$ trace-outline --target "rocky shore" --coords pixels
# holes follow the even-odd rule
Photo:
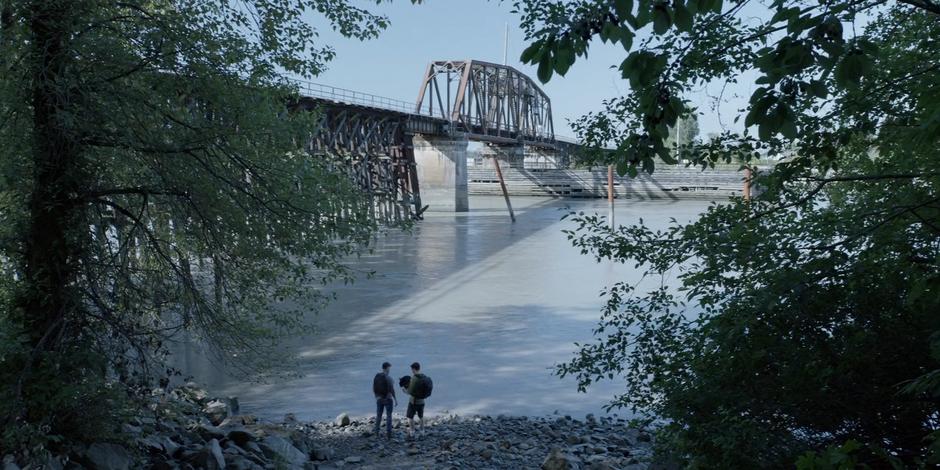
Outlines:
[[[424,433],[414,440],[406,439],[404,418],[398,412],[394,417],[395,429],[391,440],[373,434],[375,418],[353,419],[344,413],[331,422],[303,423],[288,415],[280,422],[268,422],[241,413],[236,398],[215,399],[193,384],[168,391],[154,389],[149,414],[132,419],[123,425],[122,442],[103,442],[69,449],[63,455],[26,457],[3,456],[1,470],[50,469],[130,470],[139,468],[159,470],[218,469],[245,470],[278,469],[486,469],[592,469],[599,470],[656,468],[650,463],[652,438],[648,430],[632,428],[624,419],[586,417],[578,420],[568,416],[544,418],[501,416],[439,416],[428,419]]]

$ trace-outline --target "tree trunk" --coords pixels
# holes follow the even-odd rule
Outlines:
[[[28,208],[29,212],[24,247],[24,289],[20,302],[23,324],[34,352],[54,350],[62,338],[65,321],[80,304],[75,294],[78,262],[83,244],[82,233],[88,229],[83,223],[78,196],[82,187],[82,166],[80,162],[80,150],[65,115],[77,100],[74,81],[68,75],[72,58],[68,47],[69,27],[72,21],[71,2],[63,0],[37,0],[30,5],[31,55],[33,129],[32,186]]]

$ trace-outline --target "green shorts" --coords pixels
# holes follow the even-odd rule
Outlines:
[[[411,419],[417,414],[419,418],[423,419],[423,415],[425,406],[424,404],[415,404],[409,402],[406,412],[406,418]]]

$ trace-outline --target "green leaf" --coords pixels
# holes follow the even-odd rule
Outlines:
[[[631,80],[632,82],[637,72],[636,61],[636,53],[631,53],[627,58],[622,61],[619,67],[621,74],[622,78]]]
[[[572,40],[568,39],[561,42],[555,50],[554,65],[554,69],[557,74],[564,76],[576,59],[576,55],[574,51]]]
[[[605,43],[613,38],[619,37],[620,33],[619,28],[615,23],[609,22],[605,22],[598,35],[601,40]]]
[[[543,44],[542,40],[537,40],[527,47],[523,52],[520,57],[520,61],[525,64],[537,62],[539,58]]]
[[[542,56],[538,66],[537,75],[538,79],[543,83],[547,83],[551,78],[553,72],[554,64],[553,56],[550,52],[546,51]]]
[[[662,35],[672,26],[672,19],[669,10],[664,5],[658,4],[653,8],[653,21],[654,26],[653,28],[655,34]]]
[[[807,85],[807,90],[812,96],[823,99],[828,96],[828,91],[826,86],[824,82],[819,80],[811,80]]]
[[[789,139],[795,139],[798,135],[798,131],[796,125],[795,118],[792,113],[788,113],[780,127],[780,131],[783,136]]]
[[[660,158],[667,164],[670,165],[674,165],[678,162],[668,150],[667,151],[663,153],[659,153]]]
[[[788,8],[779,9],[772,18],[770,22],[771,24],[776,23],[782,20],[788,20],[799,14],[800,10],[798,7],[792,7]]]
[[[674,13],[674,18],[676,26],[680,31],[687,32],[691,31],[693,26],[693,18],[691,13],[685,6],[680,3],[675,6]]]
[[[632,0],[614,0],[614,9],[618,17],[621,21],[625,20],[627,17],[632,16],[633,2]]]
[[[621,160],[617,162],[616,167],[616,171],[619,176],[623,176],[627,173],[630,166],[628,162],[624,160]]]
[[[757,101],[757,103],[753,105],[745,119],[745,126],[748,127],[761,124],[766,120],[767,112],[777,101],[777,97],[773,95],[767,95]]]
[[[652,19],[652,13],[650,3],[648,0],[646,1],[641,1],[638,7],[638,10],[636,18],[636,24],[634,27],[637,29],[649,24]]]
[[[629,52],[632,47],[634,37],[634,33],[628,28],[624,27],[625,28],[621,28],[621,34],[620,41],[624,50]]]
[[[848,53],[835,68],[834,77],[838,85],[845,87],[854,87],[860,84],[862,77],[870,71],[872,67],[871,59],[865,54],[857,49]]]

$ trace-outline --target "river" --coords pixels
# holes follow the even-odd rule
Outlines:
[[[298,377],[269,383],[246,382],[232,376],[191,347],[180,352],[183,368],[214,394],[239,396],[243,412],[274,419],[293,412],[301,420],[331,419],[343,411],[359,417],[375,412],[370,382],[384,360],[393,363],[392,376],[407,375],[410,362],[419,361],[434,381],[434,392],[427,405],[428,413],[543,415],[601,413],[603,406],[624,387],[617,379],[594,386],[586,393],[578,393],[575,379],[554,377],[551,367],[572,357],[576,342],[589,341],[604,300],[598,294],[603,287],[619,280],[639,279],[632,266],[605,262],[599,263],[572,247],[561,231],[574,225],[560,217],[571,211],[608,213],[605,200],[568,200],[537,198],[513,198],[518,222],[511,224],[502,197],[471,197],[471,212],[460,214],[429,211],[411,234],[394,232],[377,240],[374,253],[354,261],[356,269],[377,274],[347,286],[335,286],[339,298],[312,320],[318,332],[285,345],[300,357]],[[665,226],[671,217],[684,222],[702,212],[709,202],[682,200],[627,200],[617,200],[616,222],[623,224],[634,223],[641,217],[650,226]]]

